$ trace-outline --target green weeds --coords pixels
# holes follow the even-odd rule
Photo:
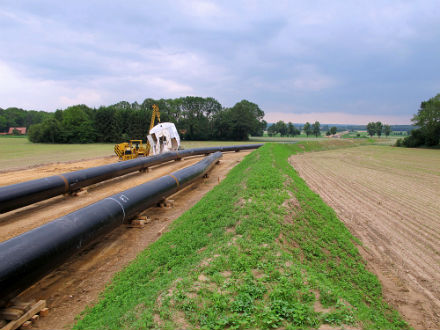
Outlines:
[[[375,276],[367,271],[355,245],[357,241],[337,218],[335,213],[305,183],[288,163],[288,157],[295,153],[333,148],[342,146],[315,142],[292,145],[268,144],[249,155],[229,173],[228,177],[174,223],[170,231],[138,256],[136,260],[116,276],[95,306],[86,310],[75,325],[75,329],[92,329],[196,328],[209,329],[282,328],[289,329],[318,328],[322,323],[337,326],[353,326],[368,329],[400,329],[408,327],[398,314],[383,301],[380,283]]]

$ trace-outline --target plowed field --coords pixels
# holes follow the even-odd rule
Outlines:
[[[376,273],[382,283],[385,297],[415,329],[439,329],[440,323],[440,150],[430,150],[395,148],[384,146],[363,146],[353,148],[302,154],[290,157],[290,162],[307,184],[331,206],[350,230],[363,244],[360,249],[372,271]]]

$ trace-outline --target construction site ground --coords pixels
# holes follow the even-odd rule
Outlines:
[[[202,179],[171,197],[175,204],[170,208],[153,207],[145,211],[152,221],[143,228],[129,228],[123,225],[88,245],[85,249],[23,293],[22,298],[46,299],[51,312],[48,316],[39,320],[33,327],[44,329],[65,328],[73,323],[75,317],[87,306],[93,304],[114,275],[123,268],[151,243],[158,239],[170,223],[191,207],[224,178],[227,174],[249,151],[224,153],[220,163],[213,168],[206,179]],[[61,196],[0,215],[0,242],[9,239],[111,195],[157,178],[195,163],[203,157],[193,157],[152,167],[150,172],[143,173],[137,172],[88,187],[77,196]],[[59,163],[0,173],[0,186],[11,184],[115,162],[117,158],[113,156],[78,162]]]
[[[440,154],[438,150],[396,148],[381,146],[364,146],[360,147],[295,155],[290,158],[291,163],[312,190],[319,194],[326,203],[333,208],[352,233],[363,243],[359,248],[369,267],[379,278],[383,286],[384,297],[415,329],[438,329],[440,325],[440,162]]]

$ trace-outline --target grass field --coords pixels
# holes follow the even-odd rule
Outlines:
[[[311,135],[311,136],[307,137],[307,136],[303,134],[303,135],[292,137],[284,137],[276,136],[268,137],[270,136],[256,137],[250,137],[250,141],[255,142],[288,142],[307,141],[322,141],[327,140],[329,139],[323,136],[317,137]]]
[[[407,329],[407,324],[382,299],[381,285],[376,277],[368,271],[355,245],[357,241],[337,218],[335,212],[310,190],[289,164],[288,159],[292,154],[354,145],[348,141],[333,141],[329,143],[307,142],[299,144],[268,144],[249,155],[229,173],[226,179],[210,192],[191,209],[174,222],[169,231],[142,253],[123,271],[117,275],[102,295],[101,301],[83,313],[74,328],[89,329],[200,328],[204,329],[275,328],[293,329],[304,328],[317,328],[322,324],[370,329]]]
[[[0,139],[0,148],[2,151],[0,154],[0,170],[6,170],[16,168],[21,168],[57,162],[67,162],[114,155],[113,149],[114,143],[74,144],[46,144],[32,143],[28,141],[27,137],[2,137]],[[251,141],[240,142],[234,141],[182,141],[181,145],[185,148],[192,148],[209,146],[230,145],[253,143],[258,143]]]

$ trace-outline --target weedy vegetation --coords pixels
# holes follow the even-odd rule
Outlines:
[[[228,174],[227,178],[210,192],[198,203],[174,222],[169,231],[142,253],[124,270],[115,276],[96,305],[87,309],[79,317],[74,329],[135,329],[158,328],[166,329],[187,328],[218,329],[275,328],[291,329],[318,328],[324,323],[338,328],[350,326],[367,329],[407,329],[408,325],[402,319],[399,314],[384,302],[379,281],[367,268],[356,247],[360,242],[352,236],[330,207],[325,204],[318,195],[311,191],[288,162],[288,157],[294,153],[314,151],[351,145],[342,141],[337,143],[306,142],[299,144],[267,144],[249,155]]]

